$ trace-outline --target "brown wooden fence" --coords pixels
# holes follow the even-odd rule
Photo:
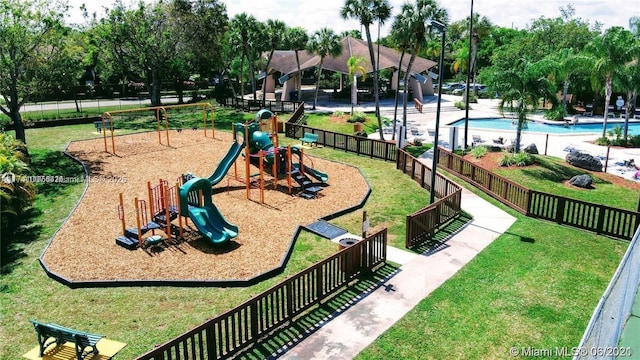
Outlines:
[[[398,149],[396,167],[411,177],[420,184],[420,186],[430,191],[435,191],[438,200],[424,208],[412,214],[406,216],[406,236],[405,247],[412,248],[421,244],[431,239],[439,228],[460,214],[462,188],[452,181],[441,175],[436,172],[435,183],[432,190],[431,183],[431,169],[403,150]]]
[[[454,173],[503,203],[528,216],[553,221],[559,224],[571,226],[601,234],[627,240],[631,240],[640,222],[640,213],[633,211],[597,204],[536,191],[526,188],[488,170],[474,164],[451,152],[441,149],[438,163]]]
[[[285,125],[285,132],[287,137],[292,138],[299,138],[303,137],[304,133],[318,134],[318,144],[328,147],[371,157],[387,161],[396,161],[396,147],[395,143],[351,135],[345,134],[337,133],[300,124],[294,124],[288,121]]]
[[[376,268],[384,264],[386,260],[387,230],[384,229],[368,237],[287,279],[240,305],[208,321],[166,343],[159,346],[137,358],[138,360],[157,359],[221,359],[228,358],[266,336],[272,331],[285,325],[298,316],[339,290],[358,277],[371,272]]]

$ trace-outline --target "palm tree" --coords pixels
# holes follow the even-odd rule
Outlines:
[[[582,54],[576,53],[573,49],[565,48],[544,58],[542,62],[548,64],[549,70],[549,74],[555,79],[558,84],[562,84],[562,97],[561,104],[564,114],[567,113],[566,108],[567,96],[572,78],[577,74],[583,71],[591,65],[589,57]]]
[[[380,138],[384,139],[382,128],[382,123],[379,106],[379,75],[377,70],[370,28],[371,24],[375,21],[383,23],[390,17],[392,8],[387,0],[346,0],[345,4],[341,10],[341,16],[345,19],[351,18],[358,19],[365,30],[366,38],[368,45],[371,64],[374,72],[374,90],[376,113],[379,128]]]
[[[297,81],[296,86],[298,90],[298,99],[301,100],[301,75],[302,77],[300,66],[299,55],[299,51],[305,49],[307,44],[309,40],[309,37],[305,29],[301,27],[296,27],[288,29],[286,37],[286,41],[290,49],[294,50],[296,58],[297,72]]]
[[[407,108],[408,86],[412,66],[416,56],[427,41],[427,28],[425,25],[425,20],[430,19],[436,20],[445,24],[448,22],[448,15],[446,10],[438,7],[436,0],[417,0],[415,4],[406,3],[402,6],[401,13],[397,15],[395,21],[399,27],[404,27],[407,34],[411,36],[411,42],[413,45],[411,52],[411,56],[404,75],[403,108],[403,124],[406,129],[407,113]],[[444,52],[444,49],[439,50]]]
[[[588,51],[594,56],[594,69],[592,79],[592,85],[595,89],[602,88],[602,79],[604,81],[605,98],[603,128],[602,137],[606,137],[608,114],[608,109],[613,89],[613,79],[617,70],[622,67],[631,60],[634,39],[632,33],[621,27],[610,27],[603,35],[596,38],[588,45]]]
[[[259,31],[259,23],[253,15],[249,15],[243,12],[243,13],[238,14],[231,20],[230,25],[231,31],[236,32],[241,40],[243,45],[241,65],[241,96],[244,97],[243,75],[244,67],[244,59],[246,58],[248,62],[251,81],[254,98],[256,97],[255,77],[253,65],[253,52],[251,48],[254,44],[255,36]]]
[[[354,99],[357,104],[357,73],[360,73],[362,76],[364,81],[366,77],[366,68],[361,64],[366,60],[361,56],[351,56],[347,61],[348,74],[349,80],[352,84],[351,90],[352,94],[351,109],[351,116],[354,112]]]
[[[341,40],[332,29],[325,27],[315,32],[310,39],[307,47],[309,51],[314,53],[320,56],[320,61],[318,65],[318,69],[315,93],[313,107],[314,110],[317,104],[317,100],[320,86],[320,81],[322,73],[322,66],[326,56],[337,56],[341,54],[342,50],[342,45]]]
[[[516,137],[516,141],[514,147],[516,153],[520,152],[520,142],[522,129],[527,121],[526,117],[528,113],[536,111],[541,98],[551,96],[554,91],[551,83],[545,75],[538,64],[529,62],[524,59],[520,59],[516,64],[510,68],[501,71],[499,70],[495,71],[489,79],[489,86],[493,89],[497,90],[502,96],[499,105],[499,110],[502,115],[505,109],[511,112],[515,112],[518,117]]]
[[[400,75],[405,54],[411,48],[412,35],[410,26],[404,22],[407,18],[399,16],[393,22],[391,32],[391,41],[395,43],[395,47],[401,49],[401,55],[398,64],[398,74],[396,82],[396,89],[394,103],[393,130],[392,139],[395,139],[397,114],[401,80]]]
[[[263,79],[262,94],[262,100],[263,106],[265,106],[266,100],[266,91],[267,81],[269,74],[269,66],[272,60],[273,54],[276,49],[284,44],[286,32],[286,27],[285,23],[279,20],[275,20],[269,19],[266,24],[265,30],[265,34],[268,39],[270,53],[269,54],[265,69],[265,78]]]

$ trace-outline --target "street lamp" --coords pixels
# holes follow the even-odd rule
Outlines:
[[[439,126],[441,107],[441,99],[442,91],[441,93],[441,86],[438,95],[437,107],[433,152],[433,159],[431,173],[430,204],[433,204],[435,200],[435,190],[436,170],[438,159],[438,142]],[[439,78],[440,84],[442,86],[444,53],[445,49],[446,27],[444,24],[434,20],[427,21],[427,26],[431,26],[437,28],[441,33],[441,48],[439,60]]]

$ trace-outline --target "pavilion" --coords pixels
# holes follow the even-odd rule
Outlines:
[[[301,78],[297,68],[295,51],[290,50],[274,52],[268,71],[267,83],[265,89],[269,97],[275,98],[275,92],[276,80],[273,75],[277,73],[281,73],[282,92],[281,101],[290,100],[290,93],[298,89],[301,85]],[[370,75],[374,70],[370,61],[369,49],[366,41],[347,36],[342,41],[343,52],[337,57],[326,56],[323,63],[323,69],[348,75],[347,61],[352,56],[361,56],[366,60],[361,64]],[[422,101],[423,96],[434,94],[432,78],[438,75],[428,71],[438,63],[416,56],[411,68],[410,86],[414,97]],[[401,75],[398,67],[401,54],[398,50],[375,44],[374,51],[379,63],[379,69],[389,69],[393,71],[393,77],[391,84],[393,90],[397,90],[397,77]],[[321,59],[318,55],[303,50],[298,52],[301,72],[318,66]],[[400,70],[404,72],[407,68],[411,55],[406,53]],[[352,98],[352,102],[357,101]]]

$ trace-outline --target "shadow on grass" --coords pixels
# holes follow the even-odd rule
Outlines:
[[[561,183],[577,175],[590,174],[587,171],[570,166],[566,164],[541,157],[538,157],[538,166],[524,169],[522,170],[522,174],[533,179],[541,179],[557,183]],[[594,183],[607,184],[609,182],[598,177],[592,176]]]
[[[32,207],[18,219],[19,222],[14,230],[7,233],[7,231],[2,233],[2,239],[0,242],[0,265],[0,274],[5,275],[11,273],[16,266],[20,265],[20,260],[28,256],[24,251],[24,246],[35,241],[40,237],[42,230],[42,225],[35,223],[35,221],[43,212],[39,209]],[[4,291],[2,288],[0,292]]]
[[[383,286],[392,277],[397,273],[398,267],[386,264],[375,272],[354,282],[325,301],[295,319],[284,327],[273,332],[254,345],[239,353],[235,358],[250,359],[276,359],[283,355],[289,350],[320,329],[348,309],[364,299],[375,290]]]
[[[446,243],[447,240],[460,231],[470,223],[472,219],[471,215],[464,212],[460,212],[462,213],[450,221],[437,231],[435,235],[430,239],[425,240],[423,243],[410,250],[413,252],[425,255],[431,255],[448,247]]]
[[[51,199],[60,196],[64,196],[68,187],[76,185],[78,181],[84,181],[84,172],[82,166],[72,159],[58,151],[38,150],[31,150],[31,166],[33,173],[36,177],[35,182],[38,198]],[[35,222],[43,213],[40,208],[32,207],[18,219],[13,231],[3,231],[0,248],[2,264],[0,272],[4,274],[10,273],[19,262],[19,260],[25,257],[24,246],[39,239],[42,235],[43,226]],[[49,202],[45,200],[39,203],[45,204]]]
[[[84,171],[82,165],[63,153],[58,151],[36,150],[32,152],[31,168],[36,176],[43,176],[46,178],[40,178],[36,183],[38,196],[50,197],[64,193],[65,189],[76,184],[84,179]]]

